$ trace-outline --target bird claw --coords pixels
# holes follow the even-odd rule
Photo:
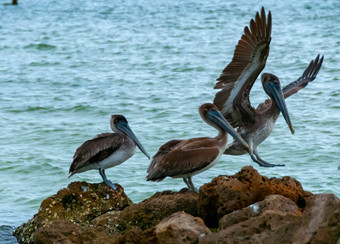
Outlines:
[[[272,164],[267,162],[263,160],[259,161],[256,162],[262,167],[275,167],[277,166],[282,167],[286,165],[284,164]]]
[[[277,166],[282,167],[286,165],[284,164],[272,164],[267,162],[263,160],[256,154],[255,154],[257,158],[256,159],[254,155],[250,155],[253,161],[259,164],[259,166],[264,167],[275,167]]]
[[[280,167],[284,167],[286,165],[284,164],[277,164],[263,163],[263,162],[259,164],[261,167],[278,167],[276,166]]]
[[[118,189],[117,185],[108,180],[103,182],[114,190],[117,190]]]

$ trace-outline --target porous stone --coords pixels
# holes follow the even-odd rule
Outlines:
[[[278,194],[287,197],[297,204],[297,206],[303,208],[305,205],[305,198],[311,195],[311,193],[304,191],[300,183],[293,178],[286,176],[281,179],[273,178],[269,178],[265,176],[261,176],[252,166],[242,167],[241,171],[231,176],[219,176],[213,179],[211,182],[204,185],[200,188],[198,204],[198,211],[199,215],[204,221],[208,227],[218,227],[218,222],[221,217],[236,210],[243,208],[262,200],[269,195]]]
[[[52,196],[47,198],[42,202],[38,212],[33,218],[16,229],[14,233],[19,243],[32,243],[34,238],[34,234],[40,227],[47,227],[56,221],[66,221],[71,223],[86,226],[90,224],[91,220],[109,211],[116,210],[121,210],[133,203],[124,192],[123,188],[119,184],[117,190],[112,190],[110,187],[103,183],[97,184],[90,184],[86,182],[73,182],[66,188],[62,189]]]

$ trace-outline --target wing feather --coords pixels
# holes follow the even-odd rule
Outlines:
[[[227,65],[218,79],[214,89],[223,89],[215,94],[214,103],[219,109],[228,121],[235,127],[239,126],[247,122],[252,122],[253,120],[255,109],[250,105],[249,94],[251,89],[256,79],[265,66],[266,60],[269,53],[269,47],[271,39],[271,12],[269,11],[267,19],[263,6],[260,13],[262,14],[256,13],[255,20],[251,19],[249,26],[244,28],[244,32],[235,49],[232,61]]]
[[[188,174],[195,172],[208,166],[219,154],[219,150],[216,148],[205,148],[201,149],[197,148],[195,149],[180,149],[172,151],[166,154],[159,155],[159,156],[154,158],[152,162],[153,167],[149,167],[148,172],[147,180],[155,181],[159,181],[163,179],[168,176],[172,177],[177,176]]]
[[[318,54],[314,61],[313,59],[303,73],[296,81],[292,82],[283,88],[282,91],[284,95],[284,98],[287,98],[292,95],[296,93],[307,86],[309,82],[313,81],[316,77],[321,67],[323,62],[324,56],[320,57]],[[264,103],[262,103],[258,106],[256,110],[258,113],[262,113],[269,109],[271,105],[271,99],[267,99]]]
[[[71,173],[83,167],[93,163],[99,162],[103,160],[109,156],[114,152],[118,150],[123,140],[122,135],[114,133],[104,133],[98,135],[94,138],[83,143],[76,151],[73,157],[73,161],[70,167],[69,172]]]

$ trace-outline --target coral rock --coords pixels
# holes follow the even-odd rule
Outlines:
[[[120,215],[117,224],[117,228],[120,228],[120,230],[127,230],[133,227],[138,227],[143,230],[145,230],[154,226],[158,223],[164,218],[169,216],[179,211],[184,211],[192,215],[197,216],[197,204],[198,194],[187,190],[183,190],[179,192],[166,191],[164,192],[155,194],[151,197],[137,204],[128,207],[123,210]]]
[[[218,227],[218,220],[226,214],[250,205],[256,202],[261,201],[268,195],[277,194],[284,196],[290,199],[300,207],[305,207],[305,198],[311,195],[311,193],[304,191],[300,183],[293,178],[286,176],[281,179],[273,178],[270,179],[264,176],[262,176],[251,166],[243,167],[240,172],[232,176],[219,176],[213,179],[211,183],[203,185],[200,189],[198,204],[198,209],[199,215],[209,227]]]
[[[33,242],[33,237],[34,233],[38,228],[47,226],[56,221],[63,220],[72,223],[77,223],[83,225],[89,225],[91,220],[111,210],[121,210],[133,203],[126,195],[122,187],[118,185],[118,190],[113,190],[104,183],[98,184],[91,184],[84,182],[72,182],[68,187],[61,190],[54,195],[46,199],[42,202],[38,213],[28,222],[17,228],[14,233],[17,239],[21,243],[29,243]]]

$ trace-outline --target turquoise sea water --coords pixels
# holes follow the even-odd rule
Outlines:
[[[315,81],[286,101],[296,133],[292,136],[281,115],[271,135],[259,148],[261,157],[272,163],[285,163],[287,167],[271,168],[261,168],[247,156],[222,156],[221,163],[193,178],[195,185],[200,186],[221,174],[233,174],[246,165],[251,165],[261,173],[269,177],[293,176],[300,181],[305,189],[317,193],[333,193],[340,197],[340,171],[336,169],[340,163],[340,26],[340,4],[339,0],[327,1],[281,1],[266,0],[260,5],[246,1],[84,1],[57,1],[19,0],[19,6],[2,5],[10,0],[2,0],[0,8],[0,239],[4,242],[16,242],[9,236],[13,228],[28,220],[38,211],[41,201],[74,181],[100,182],[101,178],[97,171],[90,171],[68,178],[68,171],[74,152],[81,143],[97,134],[110,131],[109,122],[110,114],[124,114],[135,133],[150,154],[154,155],[162,144],[169,140],[203,136],[216,136],[215,130],[202,122],[196,110],[200,104],[213,101],[215,80],[232,57],[234,48],[242,34],[244,27],[262,6],[272,11],[273,23],[271,50],[264,72],[276,73],[284,86],[299,77],[310,61],[319,53],[325,56],[324,64]],[[133,157],[124,163],[107,171],[108,178],[121,184],[130,198],[137,203],[158,191],[169,190],[178,190],[186,186],[181,179],[166,179],[160,183],[145,182],[146,170],[150,161],[138,150]],[[265,100],[266,96],[258,80],[251,93],[251,101],[255,105]]]

